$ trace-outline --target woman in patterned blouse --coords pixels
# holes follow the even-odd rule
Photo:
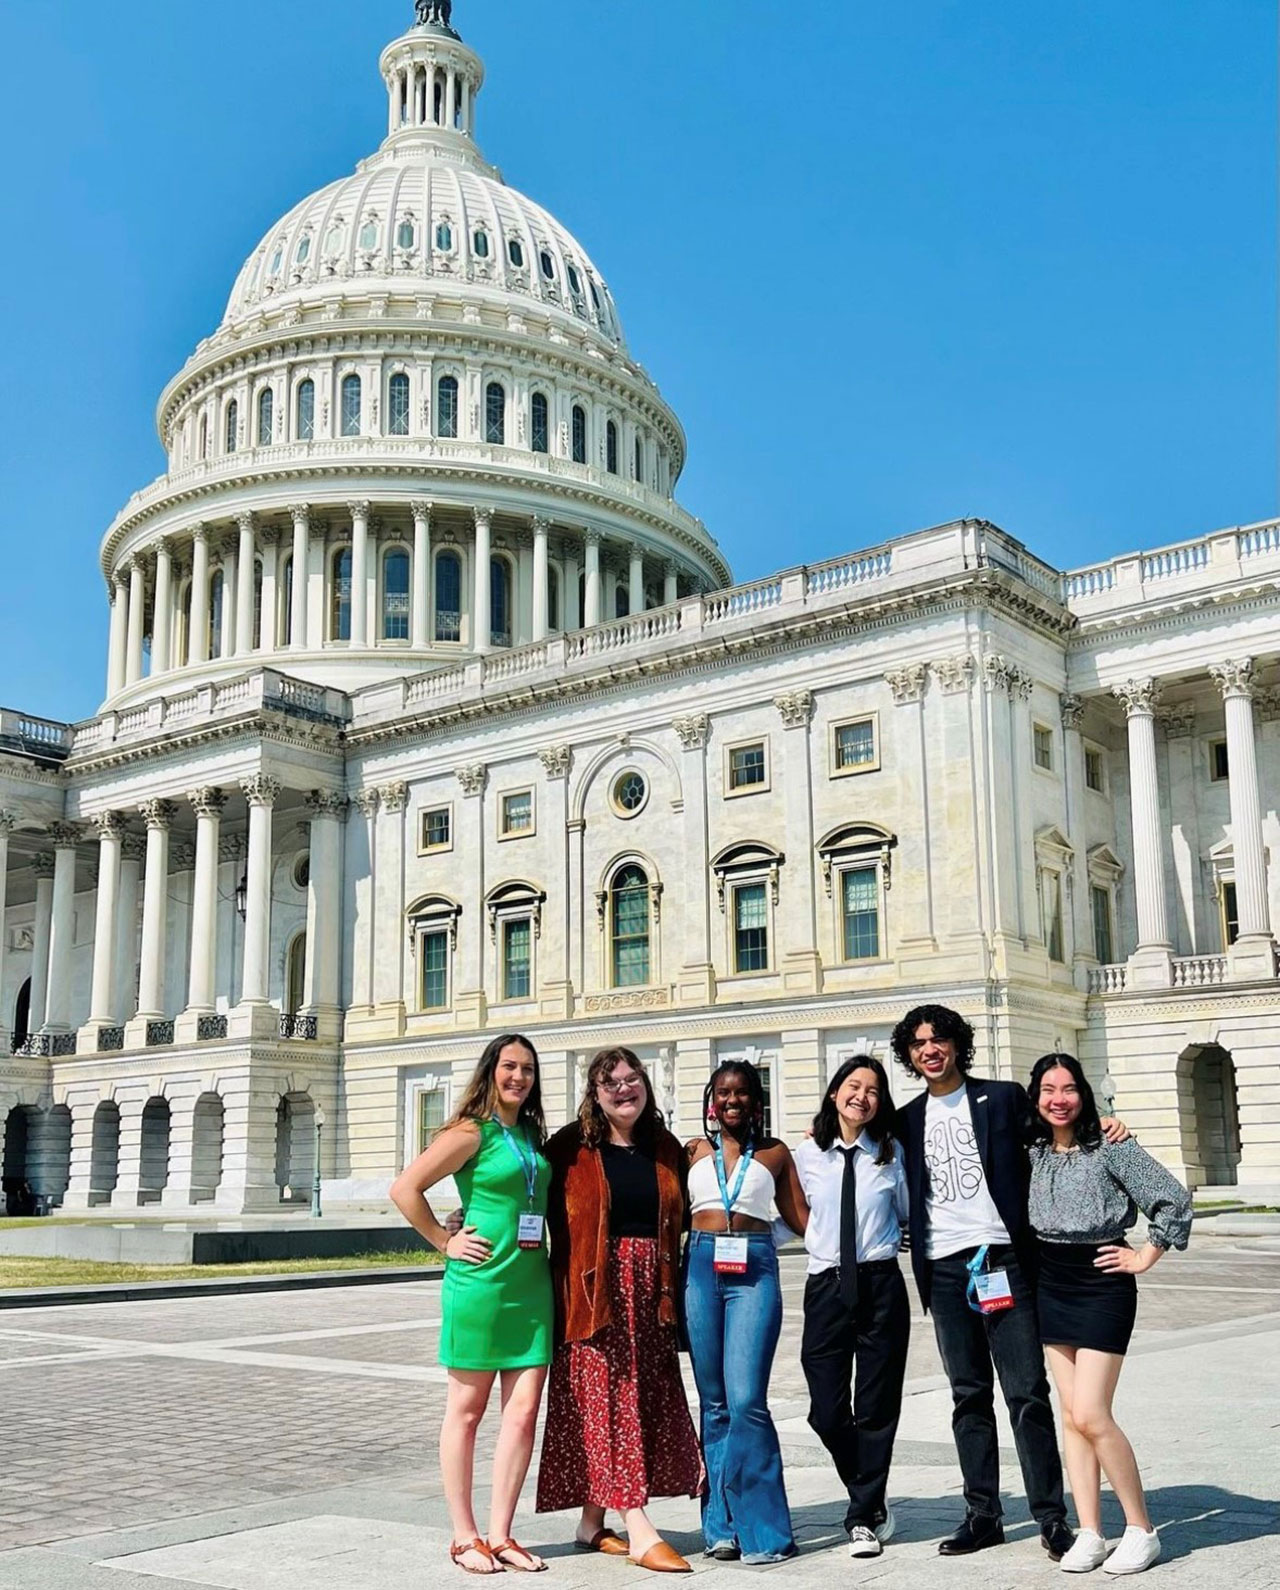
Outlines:
[[[1034,1110],[1029,1216],[1039,1244],[1040,1264],[1037,1299],[1041,1336],[1059,1394],[1065,1433],[1066,1464],[1081,1527],[1074,1546],[1060,1561],[1062,1570],[1081,1573],[1101,1566],[1112,1575],[1141,1572],[1159,1557],[1159,1537],[1151,1524],[1133,1450],[1112,1414],[1113,1398],[1136,1316],[1136,1276],[1151,1268],[1169,1247],[1186,1248],[1191,1221],[1191,1200],[1185,1188],[1132,1139],[1112,1145],[1103,1139],[1092,1089],[1075,1057],[1052,1053],[1036,1062],[1028,1088]],[[1127,1526],[1122,1540],[1109,1557],[1101,1529],[1100,1479],[1104,1471],[1123,1508]],[[1141,1208],[1149,1223],[1145,1245],[1134,1251],[1125,1239]]]

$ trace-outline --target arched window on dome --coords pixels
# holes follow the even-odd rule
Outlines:
[[[506,394],[502,384],[491,381],[486,388],[486,405],[485,436],[486,442],[501,445],[505,443],[505,416]]]
[[[566,267],[567,277],[572,293],[576,296],[580,296],[582,291],[580,278],[574,265],[570,262]]]
[[[222,655],[222,639],[225,596],[225,584],[222,569],[216,569],[210,579],[210,589],[207,654],[210,660],[215,660]]]
[[[549,453],[549,408],[547,396],[540,392],[534,392],[531,399],[531,448],[534,452]]]
[[[355,437],[361,435],[362,399],[361,377],[353,373],[344,377],[341,384],[341,436],[346,437]]]
[[[581,405],[574,404],[572,412],[572,461],[582,464],[587,463],[587,424],[585,411]]]
[[[199,422],[198,443],[198,459],[202,461],[208,457],[208,414],[202,414]]]
[[[524,269],[524,252],[522,242],[517,238],[511,238],[508,242],[508,257],[512,266],[517,269]]]
[[[509,648],[512,643],[512,573],[510,564],[502,556],[492,556],[490,566],[490,645]]]
[[[651,899],[649,878],[641,866],[630,863],[619,868],[611,881],[608,894],[610,941],[610,980],[613,987],[647,986],[650,981],[650,916]]]
[[[271,386],[263,387],[259,395],[257,409],[257,443],[259,447],[271,445],[273,430],[274,396]]]
[[[233,398],[227,405],[225,416],[225,452],[229,454],[236,452],[238,437],[238,402]]]
[[[277,597],[276,632],[281,638],[281,644],[287,646],[291,644],[293,638],[292,627],[293,559],[291,553],[287,553],[282,558],[277,579]]]
[[[458,433],[458,381],[453,375],[440,376],[437,387],[436,435],[442,438],[456,438]]]
[[[472,240],[473,250],[477,258],[488,259],[490,252],[490,247],[488,234],[483,228],[479,228],[474,231]]]
[[[616,423],[612,420],[608,420],[606,428],[606,465],[608,472],[618,474],[618,429]]]
[[[297,246],[295,254],[295,264],[300,267],[306,263],[310,256],[312,241],[310,233],[304,233]]]
[[[296,436],[298,440],[309,441],[314,440],[315,432],[315,383],[309,378],[301,382],[297,389],[296,408]]]
[[[555,261],[549,250],[544,248],[539,252],[539,261],[542,274],[546,280],[553,281],[555,277]]]
[[[561,627],[560,611],[561,607],[561,579],[559,569],[553,564],[549,564],[547,572],[547,622],[549,631],[558,631]]]
[[[616,618],[623,618],[629,616],[630,610],[630,600],[629,587],[626,581],[620,579],[615,586],[615,599],[614,606]]]
[[[438,642],[457,642],[461,637],[461,560],[456,552],[445,550],[438,554],[435,561],[435,588],[434,639]]]
[[[383,559],[382,639],[392,641],[408,641],[410,634],[410,561],[408,551],[400,546],[387,551]]]
[[[410,251],[414,248],[416,240],[416,229],[414,223],[411,219],[406,218],[400,222],[397,232],[397,243],[399,248],[405,251]]]
[[[437,224],[435,236],[437,249],[441,252],[447,253],[452,251],[453,245],[453,237],[451,225],[445,220]]]
[[[331,583],[329,639],[339,641],[350,641],[352,582],[352,557],[350,547],[342,547],[335,552],[331,560]]]
[[[358,243],[361,250],[368,252],[375,250],[378,242],[378,225],[376,217],[371,217],[362,224],[358,236]]]
[[[644,450],[642,438],[637,434],[634,445],[634,473],[633,478],[639,483],[643,483],[644,475]]]
[[[388,386],[388,433],[394,436],[405,436],[409,435],[410,417],[410,381],[407,373],[397,372],[391,376]]]

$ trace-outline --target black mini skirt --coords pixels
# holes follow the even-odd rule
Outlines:
[[[1126,1272],[1107,1272],[1094,1266],[1101,1244],[1059,1244],[1040,1241],[1037,1287],[1037,1310],[1042,1343],[1123,1355],[1127,1350],[1135,1323],[1137,1304],[1136,1277]]]

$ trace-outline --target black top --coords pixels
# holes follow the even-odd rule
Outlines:
[[[600,1151],[610,1196],[609,1236],[614,1237],[656,1238],[658,1234],[659,1204],[657,1169],[654,1160],[637,1148],[627,1148],[611,1143],[602,1143]]]

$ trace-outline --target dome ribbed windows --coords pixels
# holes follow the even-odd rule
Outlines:
[[[580,279],[576,269],[571,263],[566,266],[569,284],[572,292],[576,295],[581,295],[582,288]]]
[[[309,258],[312,244],[312,239],[310,233],[305,233],[298,243],[295,254],[295,264],[301,266],[305,264]]]
[[[434,639],[438,642],[457,642],[461,636],[461,561],[459,555],[451,551],[442,551],[435,560],[435,594]]]
[[[412,219],[406,218],[399,225],[397,231],[397,246],[404,251],[410,251],[415,247],[416,239],[416,229]]]
[[[456,438],[458,433],[457,425],[458,417],[458,381],[453,375],[441,376],[438,382],[437,395],[436,436],[443,438]]]
[[[582,464],[587,463],[587,438],[586,415],[581,405],[574,405],[572,412],[572,435],[571,440],[573,461]]]
[[[341,402],[340,429],[342,437],[355,437],[361,435],[362,401],[361,378],[355,374],[350,374],[343,378],[341,385]]]
[[[555,265],[554,260],[549,250],[543,248],[539,255],[540,268],[545,279],[551,282],[555,277]]]
[[[549,412],[547,396],[540,392],[535,392],[531,399],[531,448],[534,452],[549,453]]]
[[[488,259],[490,251],[489,238],[487,232],[481,228],[474,231],[472,240],[473,250],[477,258]]]
[[[271,444],[273,427],[274,395],[271,387],[264,387],[259,395],[257,421],[257,446],[266,446]]]
[[[298,440],[309,441],[314,440],[315,432],[315,391],[314,382],[309,378],[300,383],[297,392],[296,436]]]
[[[522,269],[524,265],[524,252],[522,244],[518,238],[511,238],[508,243],[508,257],[512,266],[517,269]]]
[[[238,437],[238,402],[233,398],[227,405],[225,427],[225,452],[230,453],[236,452]]]
[[[609,473],[618,474],[618,430],[615,421],[609,420],[606,427],[606,467]]]
[[[437,249],[442,252],[450,252],[453,247],[453,235],[451,226],[447,221],[443,221],[437,225],[435,236]]]
[[[505,390],[500,383],[492,382],[486,386],[486,407],[485,438],[487,442],[500,445],[505,442],[505,407],[506,397]]]
[[[391,376],[388,387],[388,433],[394,436],[405,436],[409,435],[410,409],[410,385],[409,376],[401,371]]]
[[[376,249],[378,241],[378,228],[376,218],[371,217],[364,222],[361,228],[358,239],[359,247],[366,252]]]

